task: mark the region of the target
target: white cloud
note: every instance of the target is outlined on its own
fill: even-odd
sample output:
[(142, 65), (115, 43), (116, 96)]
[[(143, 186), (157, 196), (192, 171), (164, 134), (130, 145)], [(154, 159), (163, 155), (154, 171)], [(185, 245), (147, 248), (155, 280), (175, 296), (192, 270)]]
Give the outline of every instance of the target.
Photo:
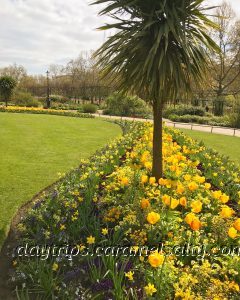
[[(0, 0), (0, 18), (1, 22), (0, 31), (0, 67), (13, 63), (22, 64), (28, 69), (30, 73), (44, 73), (49, 65), (53, 63), (65, 63), (69, 60), (78, 56), (81, 51), (95, 49), (100, 46), (104, 39), (103, 33), (96, 30), (96, 28), (103, 24), (105, 19), (96, 15), (100, 7), (88, 5), (90, 0)], [(240, 17), (240, 0), (229, 0), (235, 10), (238, 11)], [(207, 0), (212, 4), (220, 3), (220, 0)]]
[(0, 66), (5, 66), (14, 62), (24, 65), (31, 72), (36, 73), (40, 73), (44, 72), (49, 64), (61, 62), (62, 63), (66, 62), (70, 59), (75, 57), (83, 50), (87, 50), (96, 49), (103, 41), (103, 34), (95, 29), (102, 24), (104, 20), (97, 16), (97, 7), (89, 6), (87, 0), (70, 0), (66, 1), (62, 0), (0, 0), (0, 18), (1, 22), (0, 33)]

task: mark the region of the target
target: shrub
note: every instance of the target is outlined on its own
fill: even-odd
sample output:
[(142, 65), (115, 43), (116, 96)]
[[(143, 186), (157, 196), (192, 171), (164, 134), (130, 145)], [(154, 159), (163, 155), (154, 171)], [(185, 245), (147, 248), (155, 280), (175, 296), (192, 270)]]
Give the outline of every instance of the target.
[(230, 121), (231, 127), (238, 128), (240, 128), (240, 98), (236, 99), (233, 105), (233, 112), (230, 116)]
[(52, 109), (63, 110), (81, 110), (82, 113), (82, 106), (80, 104), (70, 103), (71, 104), (67, 103), (63, 104), (59, 103), (51, 103), (51, 107)]
[(84, 104), (82, 107), (82, 112), (85, 113), (96, 113), (98, 108), (96, 105), (92, 104)]
[(68, 101), (70, 101), (68, 99), (62, 96), (55, 95), (51, 95), (50, 98), (52, 102), (60, 103), (64, 103), (63, 104), (67, 102)]
[(13, 98), (13, 101), (15, 105), (23, 107), (38, 107), (40, 105), (39, 101), (30, 94), (31, 93), (25, 92), (16, 92)]
[(177, 116), (189, 115), (204, 116), (205, 114), (205, 109), (200, 107), (189, 106), (185, 105), (178, 105), (180, 106), (173, 107), (169, 107), (166, 109), (165, 109), (163, 114), (165, 118), (169, 118), (170, 115), (179, 115)]
[(120, 93), (115, 93), (106, 99), (107, 108), (104, 110), (104, 114), (119, 116), (136, 117), (149, 117), (151, 114), (151, 110), (144, 100), (141, 99), (136, 96), (126, 96)]
[(195, 115), (187, 115), (179, 116), (175, 114), (173, 114), (168, 117), (171, 121), (177, 122), (188, 123), (206, 124), (207, 125), (217, 126), (230, 127), (230, 125), (229, 118), (226, 116), (222, 117), (210, 116), (205, 116), (203, 117)]

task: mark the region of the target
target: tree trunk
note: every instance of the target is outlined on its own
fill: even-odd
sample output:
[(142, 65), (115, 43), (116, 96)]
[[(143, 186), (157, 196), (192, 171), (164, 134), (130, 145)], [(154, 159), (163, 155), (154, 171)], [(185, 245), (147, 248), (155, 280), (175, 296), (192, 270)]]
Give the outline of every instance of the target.
[(157, 181), (161, 178), (163, 177), (163, 168), (162, 141), (162, 132), (163, 128), (162, 123), (163, 105), (160, 101), (160, 104), (159, 101), (155, 101), (153, 105), (154, 124), (153, 125), (153, 159), (152, 172), (152, 176), (155, 177)]
[(5, 99), (5, 105), (7, 108), (8, 105), (8, 101), (6, 97)]

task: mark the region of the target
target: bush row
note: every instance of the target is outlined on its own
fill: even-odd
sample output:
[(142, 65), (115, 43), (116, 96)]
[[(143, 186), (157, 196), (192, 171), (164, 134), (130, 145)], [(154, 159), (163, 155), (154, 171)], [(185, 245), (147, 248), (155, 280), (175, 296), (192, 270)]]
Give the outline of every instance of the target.
[(163, 116), (166, 118), (170, 118), (168, 117), (172, 115), (181, 116), (187, 115), (200, 116), (204, 116), (205, 114), (205, 109), (200, 107), (189, 106), (185, 105), (178, 105), (175, 107), (169, 107), (165, 109), (164, 110)]
[(205, 116), (189, 115), (185, 115), (181, 116), (172, 114), (168, 116), (168, 119), (175, 122), (191, 123), (204, 124), (213, 126), (217, 126), (230, 127), (231, 123), (230, 125), (229, 118), (227, 117), (218, 117), (210, 116), (212, 117)]

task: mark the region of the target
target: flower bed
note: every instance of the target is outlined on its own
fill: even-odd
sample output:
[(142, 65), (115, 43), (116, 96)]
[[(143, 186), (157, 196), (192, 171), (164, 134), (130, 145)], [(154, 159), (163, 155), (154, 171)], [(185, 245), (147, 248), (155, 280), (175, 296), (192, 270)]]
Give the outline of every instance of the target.
[[(44, 299), (121, 299), (239, 299), (240, 261), (239, 255), (224, 255), (223, 247), (229, 249), (234, 246), (239, 246), (240, 228), (240, 212), (238, 203), (240, 199), (239, 171), (232, 163), (177, 131), (169, 128), (164, 128), (164, 177), (157, 182), (151, 176), (151, 164), (152, 128), (150, 124), (135, 123), (129, 126), (127, 134), (106, 147), (89, 161), (83, 163), (79, 169), (72, 172), (57, 186), (54, 192), (37, 202), (19, 228), (22, 233), (21, 245), (26, 245), (16, 251), (19, 257), (13, 262), (16, 268), (14, 281), (18, 287), (18, 295), (43, 295)], [(36, 245), (55, 251), (52, 255), (38, 252)]]
[(87, 114), (83, 113), (66, 111), (62, 110), (49, 109), (45, 109), (36, 107), (37, 108), (31, 107), (22, 107), (14, 106), (2, 107), (4, 106), (0, 107), (0, 112), (22, 113), (41, 114), (46, 114), (55, 115), (66, 116), (82, 118), (93, 118), (95, 117), (90, 114)]

